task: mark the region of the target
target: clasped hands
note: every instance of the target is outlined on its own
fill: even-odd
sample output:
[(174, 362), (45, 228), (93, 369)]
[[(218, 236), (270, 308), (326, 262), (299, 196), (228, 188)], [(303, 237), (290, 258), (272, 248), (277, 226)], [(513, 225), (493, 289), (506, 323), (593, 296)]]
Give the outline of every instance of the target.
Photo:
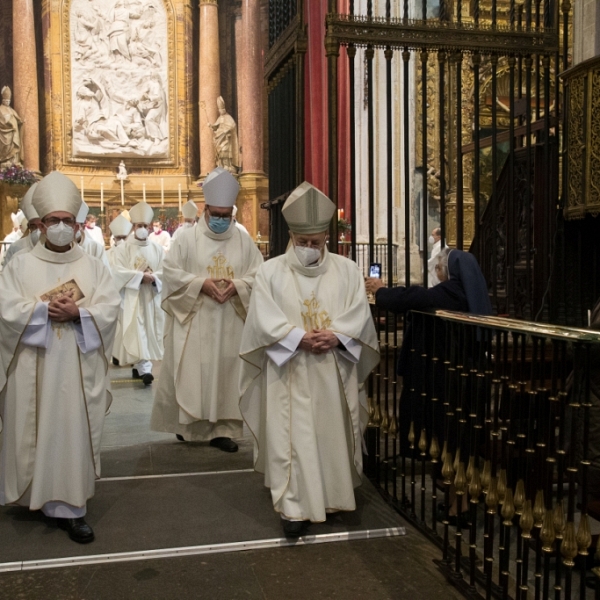
[(299, 348), (312, 354), (325, 354), (340, 344), (339, 340), (335, 334), (332, 331), (323, 329), (316, 329), (311, 332), (305, 334), (300, 343)]
[(202, 287), (201, 292), (208, 296), (215, 301), (221, 304), (223, 304), (238, 293), (234, 283), (231, 279), (217, 279), (207, 278)]
[(80, 314), (79, 309), (73, 299), (73, 292), (69, 292), (56, 299), (51, 301), (48, 305), (48, 317), (53, 321), (61, 323), (75, 320), (80, 318)]
[(144, 272), (142, 279), (142, 284), (150, 284), (154, 282), (155, 278), (153, 274), (152, 275), (152, 270), (148, 268)]

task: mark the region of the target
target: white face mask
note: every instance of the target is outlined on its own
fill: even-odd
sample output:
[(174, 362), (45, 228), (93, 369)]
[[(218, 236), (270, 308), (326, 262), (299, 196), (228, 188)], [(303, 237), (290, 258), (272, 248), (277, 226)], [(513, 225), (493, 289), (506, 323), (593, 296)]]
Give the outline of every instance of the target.
[(114, 244), (116, 245), (114, 246), (118, 246), (120, 245), (125, 241), (122, 239), (117, 239), (119, 240), (115, 240)]
[(157, 234), (161, 231), (161, 228), (156, 226), (154, 226), (153, 229), (154, 233)]
[(312, 248), (299, 246), (295, 246), (294, 249), (297, 257), (301, 264), (306, 267), (318, 262), (321, 256), (321, 250), (317, 248)]
[(135, 236), (138, 240), (143, 241), (147, 239), (149, 234), (148, 229), (146, 228), (140, 228), (135, 230)]
[(33, 245), (37, 244), (39, 240), (41, 235), (41, 231), (38, 229), (31, 231), (30, 236), (31, 241)]
[(428, 239), (429, 244), (433, 245), (435, 242), (435, 241), (434, 237), (430, 235)]
[(196, 223), (184, 222), (183, 224), (183, 228), (190, 228), (194, 226), (195, 224)]
[(72, 227), (68, 226), (61, 222), (62, 223), (48, 227), (46, 233), (46, 237), (50, 243), (58, 247), (64, 247), (72, 243), (74, 238), (74, 230)]

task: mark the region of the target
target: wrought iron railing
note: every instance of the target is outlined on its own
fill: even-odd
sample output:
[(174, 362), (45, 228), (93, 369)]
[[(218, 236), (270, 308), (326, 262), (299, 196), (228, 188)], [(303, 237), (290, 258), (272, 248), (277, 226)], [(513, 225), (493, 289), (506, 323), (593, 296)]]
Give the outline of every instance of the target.
[[(527, 598), (586, 598), (586, 560), (591, 553), (590, 514), (590, 431), (599, 426), (591, 419), (590, 368), (600, 369), (600, 332), (552, 326), (507, 319), (438, 311), (432, 314), (409, 312), (403, 332), (397, 315), (377, 314), (383, 360), (369, 382), (370, 420), (367, 436), (366, 470), (393, 506), (440, 547), (439, 567), (470, 597)], [(594, 582), (600, 595), (600, 578)], [(398, 365), (404, 377), (397, 375)]]

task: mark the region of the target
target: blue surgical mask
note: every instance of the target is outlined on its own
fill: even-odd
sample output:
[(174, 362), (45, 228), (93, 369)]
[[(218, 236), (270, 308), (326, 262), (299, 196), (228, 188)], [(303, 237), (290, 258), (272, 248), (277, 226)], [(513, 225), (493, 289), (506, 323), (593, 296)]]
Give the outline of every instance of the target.
[(231, 224), (231, 218), (213, 216), (209, 216), (209, 227), (214, 233), (221, 234), (227, 231)]

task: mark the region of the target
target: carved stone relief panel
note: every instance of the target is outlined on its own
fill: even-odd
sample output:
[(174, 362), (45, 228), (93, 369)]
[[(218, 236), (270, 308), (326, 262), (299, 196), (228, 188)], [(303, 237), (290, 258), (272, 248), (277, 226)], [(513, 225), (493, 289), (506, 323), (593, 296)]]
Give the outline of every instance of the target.
[(170, 67), (170, 42), (173, 38), (172, 25), (173, 16), (169, 15), (162, 0), (72, 0), (63, 19), (68, 23), (69, 67), (70, 77), (66, 79), (65, 94), (71, 101), (66, 110), (66, 125), (71, 128), (67, 138), (68, 155), (74, 159), (104, 157), (126, 157), (164, 160), (170, 157), (174, 129), (171, 125), (174, 102), (170, 92), (175, 86), (169, 84), (173, 71)]

